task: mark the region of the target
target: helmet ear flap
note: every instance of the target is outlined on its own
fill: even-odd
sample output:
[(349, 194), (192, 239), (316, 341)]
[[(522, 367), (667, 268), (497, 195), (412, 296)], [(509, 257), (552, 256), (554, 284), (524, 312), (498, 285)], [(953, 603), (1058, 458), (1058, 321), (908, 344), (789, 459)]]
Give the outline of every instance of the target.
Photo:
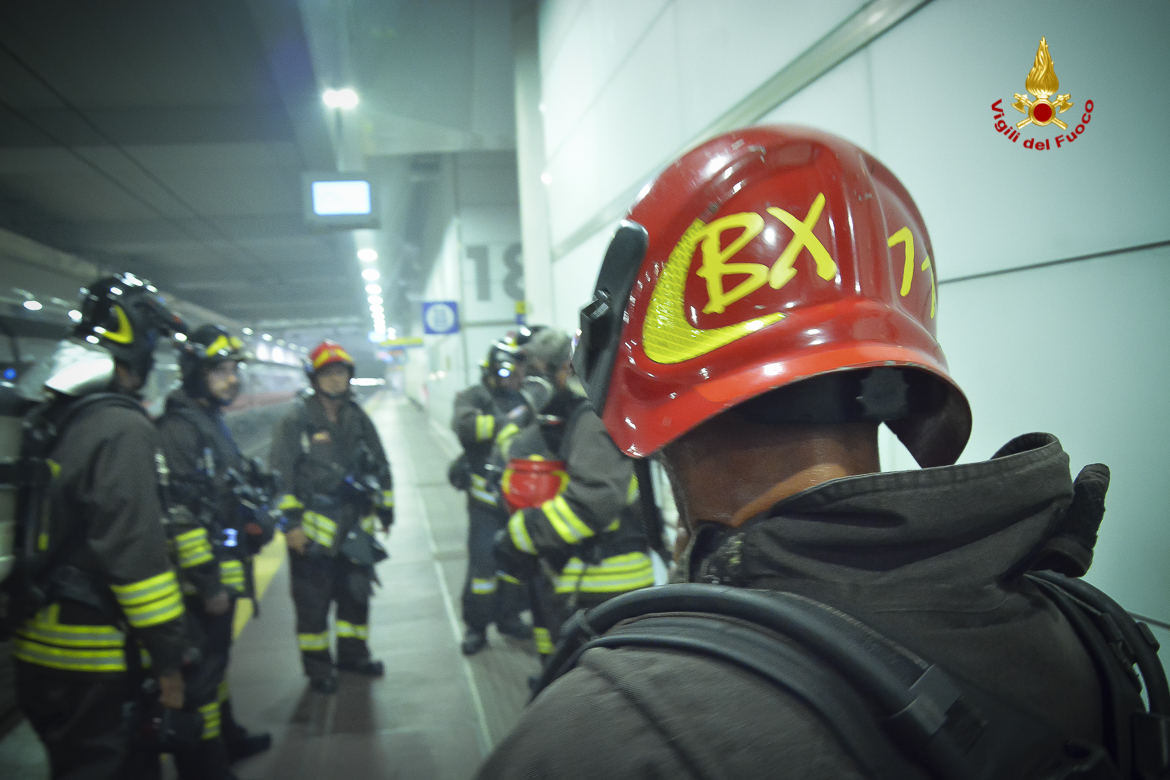
[(648, 234), (645, 228), (635, 222), (623, 221), (618, 228), (606, 251), (591, 302), (582, 309), (580, 315), (580, 337), (573, 355), (574, 370), (586, 388), (587, 396), (599, 414), (604, 407), (622, 328), (624, 324), (623, 314), (648, 246)]

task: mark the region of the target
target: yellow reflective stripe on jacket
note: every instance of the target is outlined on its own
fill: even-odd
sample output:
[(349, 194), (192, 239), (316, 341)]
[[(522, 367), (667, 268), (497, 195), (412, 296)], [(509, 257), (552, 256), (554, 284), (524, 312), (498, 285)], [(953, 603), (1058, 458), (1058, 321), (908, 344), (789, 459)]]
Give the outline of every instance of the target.
[(496, 592), (497, 588), (497, 583), (495, 578), (472, 578), (470, 584), (470, 589), (473, 594), (478, 595), (488, 595)]
[(168, 571), (153, 577), (124, 585), (112, 585), (111, 587), (131, 626), (138, 628), (153, 626), (176, 618), (183, 614), (183, 604), (179, 584), (173, 571)]
[(523, 511), (518, 511), (511, 516), (508, 523), (508, 527), (509, 535), (515, 547), (521, 551), (530, 554), (535, 555), (537, 552), (525, 524)]
[(228, 682), (225, 678), (219, 684), (217, 688), (217, 701), (222, 704), (224, 702), (228, 701), (230, 697), (230, 690)]
[(305, 634), (299, 633), (297, 636), (299, 649), (303, 652), (312, 651), (327, 651), (329, 648), (329, 637), (328, 632)]
[(548, 628), (535, 627), (533, 631), (536, 647), (539, 654), (544, 655), (549, 655), (553, 652), (554, 648)]
[(471, 487), (470, 492), (473, 497), (480, 501), (493, 506), (498, 506), (498, 501), (495, 495), (487, 489), (489, 484), (484, 476), (472, 473), (471, 478)]
[(575, 514), (563, 497), (559, 495), (541, 505), (541, 509), (558, 535), (569, 544), (574, 544), (594, 535), (594, 531)]
[(654, 575), (652, 562), (646, 553), (635, 552), (606, 558), (596, 565), (587, 566), (579, 558), (572, 558), (564, 567), (556, 582), (556, 592), (561, 593), (570, 593), (576, 591), (595, 593), (605, 593), (626, 592), (654, 585)]
[(376, 530), (377, 516), (370, 514), (372, 515), (367, 515), (361, 518), (360, 523), (361, 529), (367, 533), (374, 534)]
[(199, 706), (198, 711), (203, 719), (203, 728), (201, 740), (212, 740), (218, 738), (221, 732), (221, 717), (220, 704), (217, 700), (213, 702)]
[(495, 432), (495, 418), (491, 415), (478, 415), (476, 418), (476, 442), (490, 441), (493, 437)]
[(639, 485), (637, 477), (633, 476), (630, 481), (627, 492), (627, 504), (632, 504), (639, 498)]
[(384, 508), (393, 508), (395, 504), (394, 501), (394, 494), (393, 490), (383, 490), (381, 498), (382, 500), (381, 506)]
[(498, 572), (497, 575), (498, 580), (512, 584), (518, 585), (521, 584), (519, 579), (516, 577), (502, 572)]
[(243, 562), (238, 560), (226, 560), (220, 562), (220, 582), (225, 586), (242, 593), (246, 588), (246, 574)]
[(277, 502), (276, 507), (278, 510), (285, 511), (293, 509), (303, 509), (304, 505), (294, 494), (284, 494)]
[(368, 625), (360, 624), (354, 624), (346, 621), (336, 620), (336, 633), (339, 638), (351, 638), (363, 640), (368, 639)]
[(213, 560), (213, 551), (205, 528), (196, 528), (174, 537), (174, 542), (178, 564), (181, 568), (188, 568), (203, 564)]
[(18, 634), (13, 639), (13, 656), (22, 661), (41, 666), (71, 671), (96, 672), (120, 672), (126, 670), (124, 650), (85, 650), (60, 648), (29, 640)]
[(302, 527), (307, 537), (325, 547), (332, 547), (337, 527), (335, 522), (323, 515), (312, 511), (306, 511), (303, 516)]
[(496, 444), (505, 458), (507, 458), (510, 447), (511, 441), (520, 430), (519, 426), (515, 423), (509, 423), (500, 430), (496, 437)]
[(117, 672), (125, 670), (125, 635), (112, 625), (72, 625), (59, 623), (59, 604), (51, 604), (15, 630), (12, 642), (13, 656), (25, 662), (63, 670), (90, 672)]

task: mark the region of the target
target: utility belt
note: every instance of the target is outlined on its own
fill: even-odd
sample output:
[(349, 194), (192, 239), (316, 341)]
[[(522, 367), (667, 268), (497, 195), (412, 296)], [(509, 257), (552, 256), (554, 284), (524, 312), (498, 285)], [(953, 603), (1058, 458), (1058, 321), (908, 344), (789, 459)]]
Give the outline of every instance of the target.
[[(326, 494), (312, 494), (302, 518), (302, 528), (311, 542), (307, 554), (320, 557), (341, 557), (358, 566), (371, 567), (389, 556), (374, 536), (375, 522), (371, 507), (354, 500)], [(340, 526), (334, 518), (340, 515), (362, 515), (363, 509), (367, 514)]]

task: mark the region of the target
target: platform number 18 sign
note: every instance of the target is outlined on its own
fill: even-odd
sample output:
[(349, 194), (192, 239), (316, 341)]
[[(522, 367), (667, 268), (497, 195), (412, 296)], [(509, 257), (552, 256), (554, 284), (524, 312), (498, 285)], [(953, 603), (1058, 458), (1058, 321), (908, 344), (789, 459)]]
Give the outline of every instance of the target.
[(423, 315), (424, 333), (428, 335), (444, 335), (456, 333), (459, 329), (457, 301), (435, 301), (423, 303)]

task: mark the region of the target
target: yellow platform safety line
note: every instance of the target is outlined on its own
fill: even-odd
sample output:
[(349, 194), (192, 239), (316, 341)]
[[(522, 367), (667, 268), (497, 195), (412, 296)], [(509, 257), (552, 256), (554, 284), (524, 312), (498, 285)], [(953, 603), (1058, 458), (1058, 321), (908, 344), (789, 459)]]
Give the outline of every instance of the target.
[[(276, 531), (274, 538), (253, 558), (255, 594), (257, 600), (262, 598), (273, 578), (287, 557), (287, 548), (283, 532)], [(253, 602), (247, 599), (241, 599), (237, 601), (233, 625), (233, 638), (237, 637), (253, 615)]]

